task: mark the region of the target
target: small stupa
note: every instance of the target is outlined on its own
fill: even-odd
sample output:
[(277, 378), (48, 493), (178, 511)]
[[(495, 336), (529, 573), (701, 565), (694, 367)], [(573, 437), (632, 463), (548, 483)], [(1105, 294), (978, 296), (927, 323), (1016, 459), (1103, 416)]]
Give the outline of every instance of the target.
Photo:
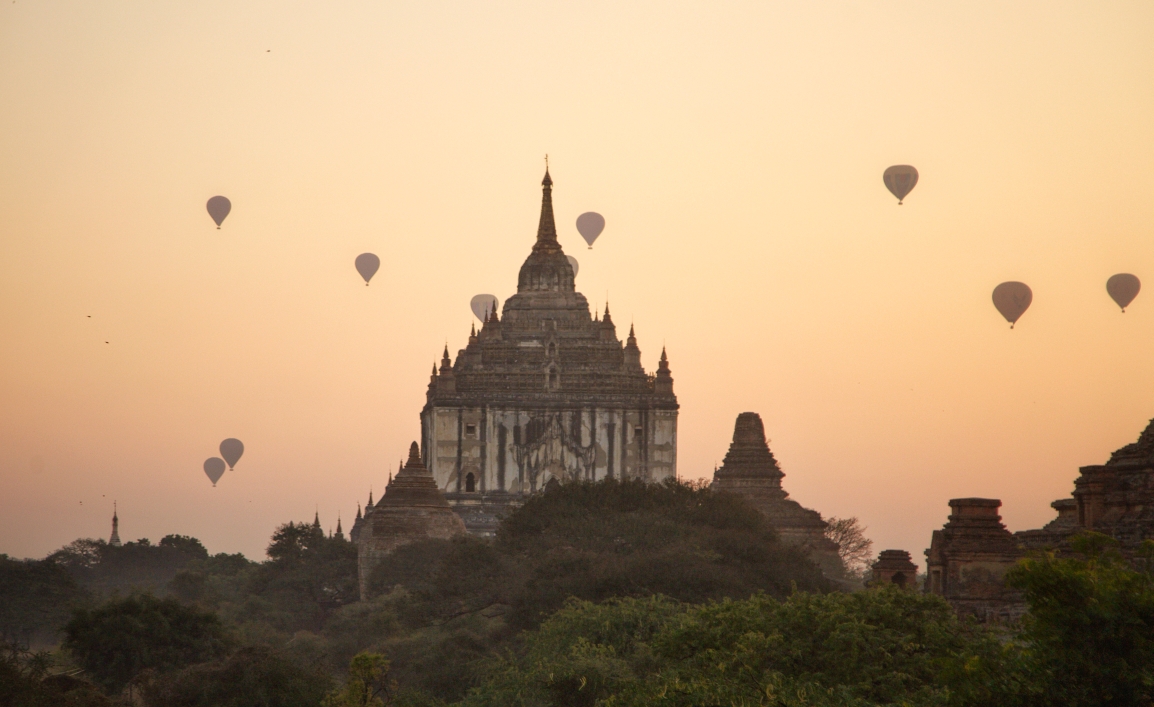
[(805, 508), (790, 498), (782, 486), (783, 473), (768, 445), (762, 420), (756, 412), (743, 412), (737, 417), (732, 442), (721, 467), (715, 470), (711, 488), (740, 495), (765, 516), (784, 542), (807, 548), (827, 575), (839, 576), (841, 565), (836, 544), (824, 536), (827, 524), (817, 511)]
[(412, 442), (408, 460), (395, 476), (391, 478), (380, 500), (367, 509), (357, 534), (359, 588), (362, 599), (367, 597), (369, 576), (380, 560), (401, 545), (424, 539), (447, 539), (466, 533), (463, 520), (453, 511), (422, 460), (418, 444)]

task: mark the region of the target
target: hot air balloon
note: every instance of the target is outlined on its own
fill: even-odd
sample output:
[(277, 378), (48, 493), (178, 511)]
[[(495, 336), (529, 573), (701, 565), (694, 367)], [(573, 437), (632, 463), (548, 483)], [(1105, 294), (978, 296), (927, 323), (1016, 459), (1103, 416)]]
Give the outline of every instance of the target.
[(217, 457), (213, 457), (206, 460), (203, 465), (204, 471), (215, 487), (217, 483), (225, 471), (225, 461)]
[(228, 464), (230, 471), (244, 453), (244, 445), (240, 440), (233, 438), (229, 438), (222, 441), (219, 448), (222, 457)]
[(605, 227), (605, 219), (599, 214), (595, 212), (587, 212), (580, 215), (576, 221), (577, 228), (582, 237), (585, 239), (590, 249)]
[(1139, 292), (1141, 285), (1139, 279), (1131, 274), (1121, 273), (1114, 275), (1108, 279), (1106, 286), (1107, 291), (1110, 296), (1120, 307), (1124, 313), (1127, 306), (1132, 302)]
[(579, 269), (579, 265), (577, 259), (572, 256), (567, 255), (566, 257), (570, 264), (573, 271), (574, 278), (577, 274)]
[(207, 210), (219, 230), (223, 221), (231, 211), (231, 203), (227, 197), (217, 195), (209, 199), (207, 203)]
[(1011, 325), (1012, 330), (1016, 322), (1028, 308), (1032, 301), (1032, 290), (1024, 283), (1011, 281), (999, 284), (993, 291), (993, 303), (997, 309)]
[(363, 277), (367, 287), (374, 274), (378, 271), (380, 264), (379, 257), (372, 253), (366, 253), (359, 254), (355, 260), (355, 266), (358, 272)]
[(899, 205), (915, 186), (918, 180), (918, 171), (911, 165), (895, 165), (886, 169), (883, 175), (883, 181), (888, 190), (899, 199)]
[(478, 294), (471, 299), (470, 304), (471, 309), (475, 316), (481, 321), (485, 321), (490, 313), (495, 311), (498, 306), (498, 301), (495, 296), (488, 294)]

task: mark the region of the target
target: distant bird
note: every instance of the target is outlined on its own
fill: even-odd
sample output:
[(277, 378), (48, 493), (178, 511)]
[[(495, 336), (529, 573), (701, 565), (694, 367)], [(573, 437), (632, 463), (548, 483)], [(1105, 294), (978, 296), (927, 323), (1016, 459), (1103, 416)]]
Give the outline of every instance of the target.
[(87, 315), (87, 318), (91, 318), (91, 315)]
[(110, 342), (108, 341), (104, 342), (107, 344)]

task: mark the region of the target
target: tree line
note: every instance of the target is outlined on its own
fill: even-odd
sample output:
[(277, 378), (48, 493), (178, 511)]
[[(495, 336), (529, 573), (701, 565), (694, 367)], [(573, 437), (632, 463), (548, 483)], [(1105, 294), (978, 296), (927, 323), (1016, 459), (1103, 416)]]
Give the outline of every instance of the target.
[(560, 705), (1149, 705), (1154, 691), (1154, 586), (1151, 575), (1125, 560), (1107, 537), (1087, 535), (1062, 556), (1042, 553), (1021, 562), (1008, 579), (1025, 594), (1031, 610), (1019, 625), (990, 627), (963, 621), (939, 598), (888, 587), (855, 592), (837, 591), (802, 551), (780, 542), (763, 518), (738, 497), (680, 483), (603, 482), (566, 484), (535, 496), (501, 522), (496, 539), (427, 540), (397, 549), (369, 577), (370, 598), (357, 597), (356, 549), (348, 540), (325, 535), (318, 524), (290, 522), (275, 529), (262, 563), (227, 554), (210, 555), (196, 539), (170, 535), (154, 545), (144, 540), (115, 548), (96, 540), (79, 540), (40, 561), (0, 558), (0, 705), (107, 705), (121, 702), (157, 706)]

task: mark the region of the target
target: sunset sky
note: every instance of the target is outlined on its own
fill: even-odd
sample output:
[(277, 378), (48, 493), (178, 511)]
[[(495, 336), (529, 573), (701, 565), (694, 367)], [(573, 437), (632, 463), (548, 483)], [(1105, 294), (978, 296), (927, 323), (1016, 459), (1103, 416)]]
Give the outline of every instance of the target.
[[(826, 516), (859, 516), (878, 549), (908, 549), (917, 562), (957, 496), (999, 497), (1010, 530), (1038, 527), (1055, 517), (1048, 503), (1070, 493), (1080, 465), (1101, 464), (1154, 418), (1154, 2), (1127, 2), (531, 2), (87, 2), (20, 0), (0, 6), (0, 553), (39, 558), (78, 537), (107, 537), (115, 499), (123, 540), (177, 533), (198, 536), (210, 550), (260, 557), (276, 524), (319, 516), (326, 528), (351, 518), (417, 438), (430, 367), (446, 343), (455, 355), (470, 333), (469, 298), (484, 291), (506, 300), (535, 236), (546, 152), (562, 246), (581, 263), (576, 287), (601, 308), (608, 299), (621, 336), (632, 320), (649, 371), (666, 344), (680, 404), (678, 466), (682, 478), (707, 477), (725, 454), (738, 412), (760, 412), (792, 498)], [(1013, 331), (991, 304), (991, 290), (1006, 279), (1029, 283), (1034, 302)], [(226, 436), (244, 440), (245, 456), (213, 489), (200, 467)], [(915, 164), (922, 177), (903, 207), (883, 188), (881, 173), (891, 164)], [(1125, 271), (1148, 284), (1124, 315), (1105, 293), (1106, 278)], [(592, 251), (576, 233), (577, 214), (598, 210), (608, 223)], [(367, 288), (352, 264), (361, 251), (377, 252), (383, 265)], [(217, 193), (232, 199), (233, 211), (217, 231), (204, 206)]]

